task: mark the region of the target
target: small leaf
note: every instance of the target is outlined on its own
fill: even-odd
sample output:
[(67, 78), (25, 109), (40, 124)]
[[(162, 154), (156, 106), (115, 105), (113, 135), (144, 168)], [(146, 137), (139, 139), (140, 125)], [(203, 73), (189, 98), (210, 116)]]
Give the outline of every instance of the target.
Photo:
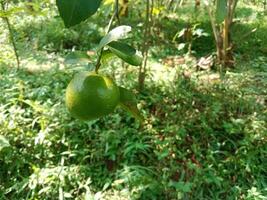
[(85, 20), (96, 12), (99, 7), (102, 0), (56, 0), (56, 2), (60, 15), (63, 20), (66, 27), (70, 27), (80, 23)]
[(180, 43), (178, 46), (178, 50), (181, 50), (185, 48), (186, 44), (184, 43)]
[(223, 22), (227, 14), (227, 0), (216, 0), (216, 11), (215, 16), (216, 14), (215, 18), (216, 16), (216, 22), (219, 24)]
[(119, 87), (120, 91), (120, 101), (119, 105), (125, 110), (130, 113), (137, 119), (141, 122), (143, 122), (143, 118), (140, 113), (137, 107), (137, 101), (135, 95), (130, 91), (122, 87)]
[(126, 37), (128, 33), (129, 32), (131, 31), (131, 27), (129, 26), (121, 25), (123, 26), (119, 26), (113, 29), (105, 36), (104, 36), (100, 42), (98, 47), (97, 50), (99, 50), (105, 46), (106, 45), (113, 41), (115, 41), (119, 39), (122, 39)]
[(87, 54), (86, 52), (79, 51), (75, 51), (70, 53), (66, 56), (65, 61), (65, 63), (68, 64), (86, 63), (87, 63), (91, 60), (88, 59), (90, 58)]
[(132, 65), (137, 66), (141, 65), (142, 63), (142, 58), (141, 53), (136, 50), (132, 47), (127, 44), (120, 42), (115, 41), (108, 44), (110, 50), (120, 58), (126, 62)]
[(180, 38), (184, 37), (185, 33), (186, 35), (187, 28), (183, 28), (179, 33), (178, 37)]
[(7, 147), (11, 146), (10, 145), (8, 141), (4, 136), (0, 135), (0, 152), (3, 148)]

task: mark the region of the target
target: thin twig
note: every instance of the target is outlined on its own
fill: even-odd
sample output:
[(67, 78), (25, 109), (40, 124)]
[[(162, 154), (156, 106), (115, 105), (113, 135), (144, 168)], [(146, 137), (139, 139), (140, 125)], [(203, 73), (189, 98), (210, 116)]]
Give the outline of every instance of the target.
[(150, 8), (151, 10), (150, 0), (147, 0), (146, 3), (146, 18), (145, 23), (144, 38), (143, 49), (142, 47), (143, 57), (144, 57), (142, 65), (139, 68), (139, 90), (141, 91), (143, 89), (146, 72), (146, 68), (148, 56), (149, 44), (149, 35), (151, 34), (150, 23)]
[[(10, 41), (11, 41), (14, 51), (16, 59), (17, 65), (17, 69), (21, 68), (20, 67), (20, 62), (18, 52), (14, 38), (13, 30), (12, 29), (11, 25), (7, 16), (3, 16), (5, 17), (2, 17), (5, 22), (6, 22), (9, 32)], [(1, 6), (3, 11), (5, 12), (5, 7), (4, 2), (1, 2)]]
[[(106, 33), (106, 34), (110, 31), (112, 23), (114, 20), (114, 19), (117, 15), (118, 9), (117, 10), (118, 5), (117, 7), (118, 0), (115, 0), (114, 12), (109, 22), (108, 27)], [(100, 50), (100, 51), (97, 61), (95, 68), (95, 72), (98, 73), (98, 71), (101, 65), (101, 60), (104, 48), (103, 46)]]
[(119, 0), (114, 0), (116, 1), (115, 4), (115, 11), (117, 20), (119, 25), (120, 25), (120, 21), (119, 12)]

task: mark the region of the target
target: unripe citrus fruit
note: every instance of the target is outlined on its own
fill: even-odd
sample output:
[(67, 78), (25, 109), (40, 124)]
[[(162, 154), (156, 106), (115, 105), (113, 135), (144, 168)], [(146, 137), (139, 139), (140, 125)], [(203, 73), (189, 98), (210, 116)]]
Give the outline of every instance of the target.
[(73, 79), (70, 82), (67, 88), (66, 93), (66, 105), (71, 114), (75, 117), (79, 119), (86, 120), (92, 120), (106, 115), (111, 113), (119, 103), (120, 95), (119, 89), (112, 79), (109, 78), (102, 75), (97, 74), (93, 72), (83, 72), (75, 75)]

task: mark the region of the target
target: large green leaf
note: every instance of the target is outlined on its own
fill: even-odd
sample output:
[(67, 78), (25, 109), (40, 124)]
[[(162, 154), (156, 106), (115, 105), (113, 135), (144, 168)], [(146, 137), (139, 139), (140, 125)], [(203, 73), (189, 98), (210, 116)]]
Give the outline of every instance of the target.
[(96, 12), (99, 7), (102, 0), (56, 0), (56, 2), (60, 15), (63, 20), (66, 27), (69, 27), (78, 24), (83, 21), (85, 20)]
[(119, 87), (120, 91), (120, 101), (119, 105), (125, 110), (130, 113), (137, 119), (141, 122), (143, 122), (143, 118), (140, 113), (137, 107), (137, 101), (135, 95), (130, 91), (122, 87)]
[(126, 37), (128, 33), (129, 32), (131, 31), (131, 27), (129, 26), (121, 25), (123, 26), (119, 26), (113, 29), (108, 33), (104, 36), (100, 42), (98, 47), (97, 50), (99, 50), (111, 42), (115, 41), (119, 39), (122, 39)]
[(132, 65), (137, 66), (141, 65), (142, 63), (142, 58), (143, 60), (141, 53), (136, 50), (132, 47), (127, 44), (120, 42), (114, 41), (108, 44), (110, 50), (120, 58), (126, 62)]
[(10, 145), (8, 141), (4, 136), (0, 135), (0, 152), (3, 148), (7, 147), (11, 146)]
[(65, 57), (65, 63), (68, 64), (76, 64), (78, 63), (83, 64), (81, 63), (86, 64), (90, 61), (90, 57), (89, 57), (86, 52), (79, 51), (75, 51), (70, 53)]
[(218, 24), (222, 23), (227, 15), (227, 0), (216, 0), (216, 21)]
[(79, 71), (83, 71), (85, 70), (92, 71), (95, 67), (92, 62), (92, 58), (86, 53), (88, 52), (79, 51), (75, 51), (70, 53), (65, 57), (64, 63), (66, 64), (65, 66), (68, 70)]

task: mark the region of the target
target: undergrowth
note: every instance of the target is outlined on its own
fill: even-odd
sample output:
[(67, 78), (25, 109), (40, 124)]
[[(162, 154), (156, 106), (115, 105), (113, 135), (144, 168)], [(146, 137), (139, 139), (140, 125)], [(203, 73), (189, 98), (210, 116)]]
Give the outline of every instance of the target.
[[(1, 45), (0, 70), (0, 135), (4, 136), (11, 146), (0, 149), (0, 200), (19, 200), (23, 199), (36, 200), (71, 199), (141, 199), (145, 200), (204, 199), (230, 199), (263, 200), (267, 198), (267, 90), (266, 27), (266, 16), (258, 13), (255, 21), (250, 9), (243, 5), (243, 9), (238, 10), (237, 18), (247, 18), (247, 23), (236, 21), (232, 34), (236, 45), (235, 49), (236, 67), (227, 71), (218, 82), (213, 83), (200, 81), (200, 76), (215, 72), (194, 71), (193, 78), (189, 79), (182, 76), (182, 70), (178, 68), (173, 80), (166, 76), (166, 82), (154, 80), (149, 69), (144, 92), (137, 93), (138, 105), (145, 119), (143, 127), (128, 114), (118, 109), (113, 114), (91, 122), (82, 122), (71, 117), (65, 107), (65, 89), (77, 68), (63, 66), (62, 57), (72, 49), (82, 50), (94, 48), (103, 33), (103, 19), (110, 13), (101, 12), (102, 20), (93, 20), (82, 24), (71, 30), (65, 29), (55, 14), (55, 10), (43, 9), (51, 15), (27, 19), (20, 16), (12, 18), (15, 30), (15, 38), (18, 44), (22, 65), (27, 62), (32, 68), (41, 65), (49, 65), (49, 70), (29, 70), (25, 69), (15, 70), (13, 66), (14, 58), (11, 47), (4, 40), (8, 36), (1, 23)], [(150, 53), (149, 62), (171, 55), (180, 54), (175, 43), (171, 41), (178, 28), (185, 26), (189, 18), (183, 17), (179, 20), (167, 16), (162, 20), (161, 35), (153, 35), (153, 42)], [(136, 88), (138, 68), (124, 67), (117, 63), (103, 69), (115, 77), (117, 82), (129, 88)], [(212, 35), (193, 40), (193, 52), (195, 56), (206, 55), (214, 48)], [(132, 36), (140, 47), (143, 33), (138, 29), (138, 22), (132, 19), (136, 33)], [(206, 32), (212, 32), (206, 15), (199, 19), (200, 27)], [(250, 38), (238, 44), (238, 39), (256, 27), (258, 31), (250, 34)]]

